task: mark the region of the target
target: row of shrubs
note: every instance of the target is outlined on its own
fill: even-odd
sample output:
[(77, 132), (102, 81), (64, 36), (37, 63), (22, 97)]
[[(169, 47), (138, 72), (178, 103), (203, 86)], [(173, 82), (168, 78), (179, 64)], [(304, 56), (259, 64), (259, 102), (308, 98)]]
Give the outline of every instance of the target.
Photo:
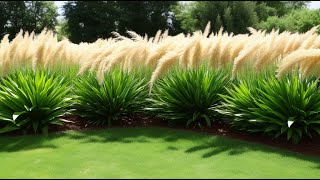
[(131, 73), (115, 70), (106, 73), (102, 83), (97, 80), (95, 75), (90, 73), (75, 78), (71, 78), (53, 70), (40, 70), (34, 71), (30, 70), (16, 71), (2, 78), (0, 85), (0, 133), (17, 130), (26, 131), (32, 129), (36, 132), (41, 131), (47, 135), (49, 124), (55, 124), (62, 125), (64, 121), (61, 117), (67, 113), (71, 113), (82, 116), (90, 122), (99, 125), (110, 124), (120, 119), (123, 114), (141, 111), (151, 113), (170, 121), (184, 123), (188, 125), (211, 126), (213, 121), (219, 119), (231, 124), (235, 129), (251, 132), (261, 132), (274, 137), (285, 136), (294, 143), (299, 143), (304, 136), (320, 135), (320, 90), (317, 85), (317, 78), (305, 78), (292, 74), (278, 79), (272, 75), (267, 75), (241, 80), (231, 80), (226, 70), (212, 70), (202, 67), (197, 69), (187, 70), (175, 69), (158, 80), (150, 92), (147, 77), (138, 73)]

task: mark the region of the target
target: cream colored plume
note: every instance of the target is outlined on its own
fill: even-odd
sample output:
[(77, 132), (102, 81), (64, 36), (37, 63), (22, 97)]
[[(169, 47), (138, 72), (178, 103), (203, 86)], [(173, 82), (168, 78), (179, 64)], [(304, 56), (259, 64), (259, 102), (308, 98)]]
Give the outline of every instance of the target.
[[(299, 68), (304, 69), (304, 68), (309, 69), (311, 69), (309, 68), (320, 60), (320, 49), (311, 49), (307, 50), (301, 49), (303, 50), (298, 50), (291, 53), (285, 57), (282, 61), (282, 62), (277, 69), (277, 76), (279, 77), (289, 72), (289, 70), (294, 69), (292, 68), (299, 66), (302, 62), (302, 67)], [(303, 67), (307, 65), (309, 67)], [(303, 73), (307, 73), (309, 72), (305, 72)], [(308, 63), (311, 62), (313, 63)]]

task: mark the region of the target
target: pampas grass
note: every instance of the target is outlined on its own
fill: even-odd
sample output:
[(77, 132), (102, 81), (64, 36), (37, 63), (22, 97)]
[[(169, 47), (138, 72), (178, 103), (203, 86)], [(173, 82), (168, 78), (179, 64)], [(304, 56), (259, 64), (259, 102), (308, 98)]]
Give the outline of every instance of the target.
[(133, 31), (127, 31), (129, 37), (123, 36), (116, 32), (112, 33), (113, 37), (106, 39), (98, 39), (92, 43), (83, 43), (75, 44), (66, 39), (58, 41), (56, 35), (51, 31), (45, 29), (39, 34), (20, 31), (11, 42), (6, 34), (2, 39), (0, 45), (0, 57), (1, 75), (4, 75), (16, 69), (24, 67), (32, 67), (34, 70), (38, 68), (52, 68), (60, 66), (73, 66), (78, 67), (78, 76), (88, 71), (96, 73), (98, 78), (103, 76), (105, 72), (117, 67), (130, 71), (134, 69), (146, 68), (153, 71), (150, 83), (150, 87), (162, 75), (176, 64), (181, 68), (191, 69), (196, 67), (200, 64), (206, 63), (208, 67), (213, 69), (230, 67), (232, 64), (232, 77), (236, 77), (244, 69), (257, 73), (262, 72), (271, 67), (278, 66), (277, 72), (279, 76), (299, 67), (299, 71), (304, 75), (308, 75), (316, 69), (319, 63), (318, 56), (320, 45), (320, 36), (316, 33), (318, 26), (314, 27), (305, 33), (293, 33), (285, 31), (281, 33), (274, 29), (269, 33), (264, 30), (258, 30), (251, 27), (248, 28), (249, 33), (236, 35), (226, 32), (222, 28), (217, 32), (210, 32), (210, 21), (203, 31), (197, 31), (186, 35), (181, 33), (175, 36), (170, 36), (168, 30), (158, 30), (153, 37), (146, 35), (142, 36)]
[(289, 54), (289, 55), (284, 58), (282, 62), (277, 69), (277, 76), (279, 77), (283, 75), (288, 73), (290, 69), (300, 66), (300, 68), (303, 72), (303, 74), (307, 74), (309, 70), (310, 71), (311, 71), (311, 67), (314, 68), (319, 68), (318, 63), (320, 60), (320, 49), (311, 49), (307, 50), (303, 49), (302, 50), (298, 50)]

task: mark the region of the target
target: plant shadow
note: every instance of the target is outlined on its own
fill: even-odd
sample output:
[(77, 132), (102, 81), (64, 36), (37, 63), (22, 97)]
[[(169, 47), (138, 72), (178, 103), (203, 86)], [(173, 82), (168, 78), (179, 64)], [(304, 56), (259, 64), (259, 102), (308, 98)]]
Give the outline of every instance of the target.
[[(0, 152), (12, 152), (44, 148), (60, 148), (51, 141), (58, 138), (63, 138), (77, 140), (82, 144), (101, 143), (122, 143), (126, 144), (131, 143), (144, 143), (167, 142), (168, 144), (167, 151), (180, 151), (187, 154), (203, 152), (201, 155), (203, 159), (212, 158), (221, 153), (226, 153), (231, 156), (235, 156), (254, 151), (258, 151), (273, 154), (277, 154), (284, 157), (291, 157), (302, 160), (312, 162), (317, 165), (313, 168), (320, 169), (320, 157), (307, 156), (297, 153), (284, 150), (278, 148), (260, 144), (238, 140), (220, 136), (204, 135), (206, 136), (198, 136), (202, 133), (196, 133), (192, 131), (158, 127), (150, 128), (144, 128), (139, 127), (135, 128), (111, 128), (96, 130), (68, 131), (56, 133), (52, 133), (47, 137), (39, 135), (30, 135), (15, 137), (0, 137)], [(179, 144), (179, 140), (189, 140), (194, 145), (187, 145), (187, 147), (182, 148), (175, 146)]]
[[(166, 142), (175, 142), (182, 138), (188, 138), (188, 136), (181, 135), (181, 132), (177, 132), (173, 130), (166, 128), (143, 128), (139, 127), (137, 128), (133, 127), (131, 128), (111, 128), (100, 130), (105, 132), (96, 133), (95, 134), (96, 130), (90, 130), (80, 131), (75, 134), (70, 134), (68, 137), (72, 139), (81, 139), (81, 143), (108, 143), (112, 142), (123, 143), (151, 143), (150, 139), (155, 140), (163, 140)], [(197, 139), (194, 136), (193, 139)]]
[[(270, 154), (274, 153), (284, 157), (291, 157), (296, 158), (307, 161), (313, 162), (319, 165), (314, 168), (320, 169), (320, 157), (310, 156), (305, 155), (297, 153), (266, 145), (243, 141), (226, 137), (207, 135), (210, 136), (209, 141), (199, 141), (199, 132), (197, 133), (191, 131), (185, 130), (166, 128), (162, 128), (158, 127), (156, 128), (110, 128), (115, 130), (110, 133), (107, 128), (104, 133), (92, 133), (93, 131), (83, 131), (79, 134), (75, 135), (71, 135), (70, 138), (75, 139), (82, 139), (82, 143), (90, 143), (94, 142), (105, 143), (111, 142), (126, 143), (150, 143), (154, 140), (162, 140), (171, 144), (167, 148), (167, 150), (172, 151), (182, 151), (186, 153), (191, 153), (200, 151), (204, 151), (201, 158), (214, 158), (215, 155), (222, 153), (226, 153), (231, 156), (235, 156), (250, 152), (255, 151), (265, 152)], [(190, 147), (186, 149), (180, 149), (175, 146), (175, 143), (179, 143), (177, 141), (182, 139), (189, 140), (195, 142), (203, 142), (199, 143), (195, 146)], [(208, 138), (205, 135), (204, 138)]]
[(192, 153), (196, 152), (203, 151), (202, 158), (213, 158), (217, 155), (221, 153), (226, 153), (231, 156), (235, 156), (254, 151), (258, 151), (263, 152), (270, 154), (275, 154), (279, 155), (283, 157), (291, 157), (302, 160), (311, 162), (317, 165), (313, 168), (320, 169), (320, 157), (307, 155), (302, 154), (266, 145), (248, 142), (241, 140), (233, 139), (226, 137), (215, 136), (215, 137), (209, 140), (208, 142), (188, 148), (183, 152), (188, 153)]
[(50, 143), (50, 141), (48, 141), (49, 137), (46, 137), (42, 135), (32, 135), (34, 136), (28, 135), (24, 135), (26, 136), (8, 137), (0, 137), (0, 152), (13, 152), (29, 150), (44, 148), (48, 148), (53, 149), (59, 148), (57, 146)]
[(215, 138), (204, 144), (194, 146), (184, 151), (187, 153), (191, 153), (199, 151), (205, 151), (207, 152), (202, 155), (203, 158), (209, 158), (215, 155), (217, 155), (224, 152), (228, 152), (229, 155), (237, 155), (245, 153), (249, 151), (253, 151), (258, 149), (254, 146), (250, 147), (243, 143), (240, 142), (226, 141), (224, 138), (216, 137)]
[(179, 134), (171, 130), (168, 130), (171, 132), (167, 133), (166, 128), (160, 128), (161, 130), (155, 130), (147, 128), (130, 128), (130, 131), (126, 128), (108, 128), (106, 129), (101, 129), (98, 134), (96, 130), (67, 131), (52, 133), (47, 136), (41, 135), (31, 135), (9, 136), (0, 136), (0, 152), (13, 152), (29, 150), (43, 148), (58, 148), (58, 146), (51, 143), (51, 139), (52, 140), (60, 138), (65, 138), (69, 139), (78, 140), (82, 143), (109, 143), (113, 142), (122, 143), (149, 143), (151, 139), (158, 139), (164, 140), (167, 142), (174, 142), (181, 138)]

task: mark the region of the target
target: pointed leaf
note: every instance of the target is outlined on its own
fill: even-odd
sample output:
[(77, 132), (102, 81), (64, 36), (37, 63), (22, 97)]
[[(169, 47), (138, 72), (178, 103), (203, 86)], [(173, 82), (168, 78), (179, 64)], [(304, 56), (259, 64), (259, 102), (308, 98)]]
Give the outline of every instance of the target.
[(15, 120), (21, 115), (27, 113), (27, 111), (24, 111), (20, 112), (14, 112), (13, 115), (13, 120)]

